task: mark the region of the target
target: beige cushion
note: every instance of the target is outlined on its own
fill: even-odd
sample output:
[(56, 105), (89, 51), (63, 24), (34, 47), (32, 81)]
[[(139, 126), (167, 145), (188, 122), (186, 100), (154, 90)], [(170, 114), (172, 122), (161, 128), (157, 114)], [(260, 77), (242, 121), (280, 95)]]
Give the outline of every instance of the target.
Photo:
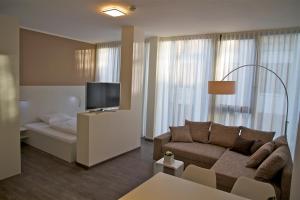
[(210, 144), (207, 144), (195, 142), (191, 143), (186, 143), (170, 142), (164, 145), (163, 144), (162, 151), (164, 152), (168, 150), (173, 152), (175, 157), (187, 158), (190, 160), (196, 161), (200, 161), (206, 164), (206, 166), (212, 166), (221, 156), (225, 151), (226, 149), (222, 147)]
[(272, 142), (268, 142), (258, 149), (255, 153), (251, 155), (246, 164), (246, 167), (255, 168), (259, 166), (265, 159), (266, 158), (272, 153), (275, 147), (274, 143)]
[(263, 141), (259, 140), (255, 140), (253, 144), (250, 149), (250, 153), (252, 154), (256, 152), (259, 148), (265, 144)]
[(275, 143), (275, 148), (277, 148), (283, 145), (288, 145), (288, 144), (287, 140), (285, 136), (280, 136), (276, 138), (276, 140), (275, 138), (273, 142)]
[(239, 134), (239, 127), (231, 126), (225, 126), (220, 124), (214, 123), (212, 123), (210, 136), (210, 140), (209, 140), (211, 144), (219, 145), (225, 147), (231, 147), (234, 145), (235, 141)]
[(209, 130), (211, 123), (212, 122), (194, 122), (186, 120), (185, 123), (190, 129), (191, 136), (194, 142), (195, 141), (204, 143), (208, 143), (209, 139)]
[(260, 165), (256, 171), (255, 178), (255, 179), (262, 180), (266, 180), (264, 181), (270, 180), (285, 166), (288, 161), (289, 157), (289, 151), (287, 146), (283, 145), (284, 146), (281, 146), (277, 149)]
[(254, 140), (248, 140), (241, 137), (237, 137), (235, 142), (232, 148), (229, 149), (232, 151), (234, 151), (245, 155), (249, 155), (251, 154), (250, 150), (254, 142)]
[(190, 134), (189, 127), (187, 126), (179, 126), (177, 127), (170, 127), (171, 137), (172, 142), (193, 142), (192, 138)]
[(272, 140), (274, 136), (275, 132), (269, 132), (263, 131), (252, 129), (245, 127), (241, 127), (241, 137), (245, 139), (252, 140), (260, 140), (264, 142), (265, 143), (272, 141)]
[(241, 176), (245, 176), (250, 178), (254, 178), (256, 169), (250, 168), (245, 167), (247, 161), (249, 157), (245, 155), (235, 152), (231, 151), (228, 149), (213, 166), (212, 169), (216, 172), (217, 176), (217, 184), (220, 186), (226, 186), (226, 188), (230, 188), (231, 189), (235, 182), (237, 178)]

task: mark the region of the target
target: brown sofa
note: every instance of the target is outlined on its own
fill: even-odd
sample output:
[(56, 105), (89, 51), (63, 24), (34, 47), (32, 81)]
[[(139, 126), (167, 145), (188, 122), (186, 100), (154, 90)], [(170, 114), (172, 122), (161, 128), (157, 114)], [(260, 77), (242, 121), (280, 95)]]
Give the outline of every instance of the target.
[[(236, 180), (239, 176), (245, 176), (250, 178), (254, 178), (255, 173), (256, 169), (246, 167), (246, 161), (250, 157), (230, 150), (226, 148), (217, 145), (195, 142), (190, 143), (178, 142), (171, 142), (171, 135), (169, 132), (159, 136), (154, 139), (154, 148), (153, 159), (157, 160), (163, 157), (164, 152), (168, 150), (173, 152), (176, 159), (183, 161), (186, 166), (190, 164), (194, 164), (201, 167), (207, 168), (211, 168), (216, 171), (217, 179), (217, 188), (226, 191), (230, 192)], [(290, 186), (291, 182), (292, 170), (292, 161), (290, 153), (288, 154), (289, 160), (287, 165), (270, 182), (274, 187), (277, 195), (277, 199), (285, 200), (289, 200)]]

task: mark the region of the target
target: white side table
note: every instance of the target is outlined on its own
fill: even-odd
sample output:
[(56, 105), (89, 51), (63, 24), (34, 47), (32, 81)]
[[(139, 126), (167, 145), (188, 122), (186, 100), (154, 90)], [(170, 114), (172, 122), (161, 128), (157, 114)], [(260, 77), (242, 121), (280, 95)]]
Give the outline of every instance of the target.
[(161, 158), (161, 159), (155, 162), (154, 165), (154, 174), (159, 173), (157, 172), (162, 172), (173, 175), (178, 177), (182, 177), (181, 176), (183, 172), (184, 167), (184, 163), (182, 161), (176, 160), (175, 159), (173, 163), (168, 163), (164, 162), (164, 158)]

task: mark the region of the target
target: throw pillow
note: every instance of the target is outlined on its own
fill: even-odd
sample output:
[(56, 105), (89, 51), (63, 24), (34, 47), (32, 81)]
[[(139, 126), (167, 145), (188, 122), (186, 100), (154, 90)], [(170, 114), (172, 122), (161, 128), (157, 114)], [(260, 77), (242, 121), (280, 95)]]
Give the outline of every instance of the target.
[(256, 171), (255, 178), (255, 179), (265, 181), (271, 180), (286, 164), (288, 162), (289, 156), (288, 158), (289, 152), (289, 150), (287, 146), (283, 145), (284, 146), (281, 146), (277, 149), (260, 165)]
[(250, 151), (251, 155), (256, 152), (259, 148), (265, 144), (262, 140), (255, 140), (252, 146), (251, 145)]
[(275, 148), (277, 148), (283, 145), (288, 145), (288, 144), (287, 140), (285, 136), (281, 136), (277, 137), (273, 142), (275, 143)]
[(220, 124), (214, 123), (212, 123), (210, 137), (209, 143), (221, 146), (228, 148), (233, 147), (233, 145), (236, 139), (239, 135), (239, 131), (240, 131), (239, 127), (231, 126), (225, 126)]
[(51, 122), (64, 121), (72, 119), (71, 117), (65, 114), (61, 113), (53, 113), (49, 114), (43, 114), (39, 116), (39, 119), (45, 123), (50, 124)]
[(237, 137), (233, 146), (230, 150), (246, 155), (250, 155), (250, 150), (254, 142), (254, 140), (249, 140), (239, 137)]
[(185, 123), (185, 125), (189, 126), (190, 130), (190, 133), (193, 140), (194, 141), (205, 143), (208, 143), (209, 139), (209, 130), (211, 123), (212, 122), (194, 122), (186, 120)]
[(258, 149), (255, 153), (250, 156), (246, 164), (246, 167), (253, 168), (255, 168), (259, 166), (273, 151), (275, 147), (275, 144), (272, 142), (268, 142)]
[(275, 134), (275, 132), (271, 132), (263, 131), (252, 129), (245, 127), (241, 127), (241, 137), (245, 138), (243, 139), (254, 140), (260, 140), (264, 142), (265, 143), (272, 141), (273, 138)]
[(171, 137), (171, 141), (174, 142), (193, 142), (192, 138), (190, 134), (189, 127), (187, 126), (180, 126), (176, 127), (170, 127)]

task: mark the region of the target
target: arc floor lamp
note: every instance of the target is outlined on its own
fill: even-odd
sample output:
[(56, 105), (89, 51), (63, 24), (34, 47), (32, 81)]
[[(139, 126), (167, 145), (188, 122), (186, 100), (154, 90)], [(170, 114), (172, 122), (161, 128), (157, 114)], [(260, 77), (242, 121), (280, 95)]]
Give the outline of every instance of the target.
[(273, 74), (278, 78), (283, 87), (285, 92), (286, 102), (286, 114), (285, 121), (284, 134), (286, 137), (287, 133), (288, 120), (289, 106), (289, 101), (288, 94), (286, 86), (283, 81), (278, 74), (277, 74), (272, 70), (266, 67), (260, 65), (254, 64), (249, 64), (245, 65), (242, 65), (235, 68), (227, 74), (225, 75), (221, 81), (209, 81), (208, 84), (208, 93), (210, 94), (229, 95), (235, 94), (235, 82), (237, 81), (225, 81), (225, 80), (229, 75), (238, 70), (242, 68), (249, 67), (260, 68), (272, 73)]

